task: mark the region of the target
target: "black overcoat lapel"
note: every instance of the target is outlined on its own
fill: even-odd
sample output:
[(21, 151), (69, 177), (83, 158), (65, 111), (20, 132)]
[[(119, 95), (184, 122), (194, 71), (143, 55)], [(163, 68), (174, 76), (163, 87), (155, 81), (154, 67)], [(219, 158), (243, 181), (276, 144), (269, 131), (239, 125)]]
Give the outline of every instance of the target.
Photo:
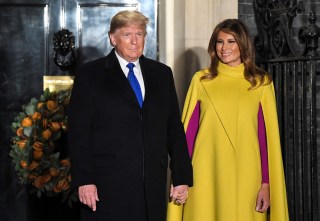
[(142, 55), (140, 58), (140, 66), (144, 81), (145, 91), (144, 105), (148, 103), (151, 98), (152, 100), (152, 96), (155, 91), (157, 91), (158, 85), (156, 70), (156, 69), (153, 65), (149, 63), (147, 59)]
[(114, 51), (112, 51), (107, 57), (106, 63), (105, 66), (105, 71), (107, 79), (108, 80), (112, 81), (118, 93), (122, 95), (126, 100), (127, 98), (130, 102), (134, 102), (140, 109), (140, 107), (134, 92), (131, 87), (121, 68), (121, 67), (117, 58)]

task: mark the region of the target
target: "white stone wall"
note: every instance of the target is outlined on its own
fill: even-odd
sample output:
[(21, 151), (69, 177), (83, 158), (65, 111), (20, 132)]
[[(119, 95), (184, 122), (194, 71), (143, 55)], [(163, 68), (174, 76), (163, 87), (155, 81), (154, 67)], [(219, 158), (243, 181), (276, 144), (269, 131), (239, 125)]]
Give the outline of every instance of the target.
[(209, 64), (209, 58), (207, 54), (207, 47), (212, 32), (216, 24), (226, 18), (237, 18), (238, 14), (238, 0), (159, 0), (159, 60), (170, 66), (174, 72), (175, 81), (180, 104), (181, 107), (184, 101), (185, 95), (191, 79), (195, 71), (207, 67)]

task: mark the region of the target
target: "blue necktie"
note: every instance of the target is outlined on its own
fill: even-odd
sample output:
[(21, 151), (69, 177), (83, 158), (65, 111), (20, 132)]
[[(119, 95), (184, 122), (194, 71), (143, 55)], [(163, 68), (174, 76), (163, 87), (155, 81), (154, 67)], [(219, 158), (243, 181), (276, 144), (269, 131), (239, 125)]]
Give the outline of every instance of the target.
[(129, 68), (128, 77), (127, 77), (132, 88), (135, 93), (136, 97), (141, 108), (142, 106), (143, 101), (141, 89), (138, 81), (134, 73), (133, 69), (135, 65), (132, 63), (128, 63), (127, 66)]

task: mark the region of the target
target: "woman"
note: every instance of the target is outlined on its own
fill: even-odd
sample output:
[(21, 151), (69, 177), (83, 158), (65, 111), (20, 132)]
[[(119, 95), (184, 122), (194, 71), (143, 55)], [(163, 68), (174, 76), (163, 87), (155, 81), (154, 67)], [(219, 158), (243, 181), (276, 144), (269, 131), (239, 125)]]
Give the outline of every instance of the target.
[(255, 58), (254, 50), (247, 27), (238, 19), (227, 19), (217, 25), (211, 37), (208, 48), (211, 59), (210, 68), (197, 72), (194, 76), (190, 85), (185, 103), (182, 117), (187, 135), (189, 151), (192, 161), (194, 173), (194, 186), (189, 188), (188, 199), (184, 205), (169, 203), (167, 221), (266, 221), (268, 216), (270, 221), (289, 221), (279, 134), (274, 88), (270, 75), (254, 64)]

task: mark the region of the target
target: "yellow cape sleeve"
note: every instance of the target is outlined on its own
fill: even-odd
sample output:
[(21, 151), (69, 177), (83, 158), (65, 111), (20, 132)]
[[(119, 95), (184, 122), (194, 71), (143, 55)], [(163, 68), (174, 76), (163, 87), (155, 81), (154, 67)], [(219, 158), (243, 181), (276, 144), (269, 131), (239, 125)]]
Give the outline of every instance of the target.
[(289, 219), (287, 203), (287, 199), (285, 182), (280, 140), (278, 121), (276, 105), (276, 101), (274, 87), (273, 82), (268, 85), (263, 86), (261, 101), (265, 121), (267, 142), (268, 150), (269, 172), (270, 196), (270, 221), (288, 221)]
[(182, 115), (182, 121), (184, 125), (185, 130), (187, 129), (189, 122), (190, 119), (196, 105), (199, 100), (199, 97), (200, 91), (202, 87), (200, 80), (200, 79), (204, 72), (200, 71), (202, 72), (197, 72), (193, 77), (188, 90), (184, 105)]

